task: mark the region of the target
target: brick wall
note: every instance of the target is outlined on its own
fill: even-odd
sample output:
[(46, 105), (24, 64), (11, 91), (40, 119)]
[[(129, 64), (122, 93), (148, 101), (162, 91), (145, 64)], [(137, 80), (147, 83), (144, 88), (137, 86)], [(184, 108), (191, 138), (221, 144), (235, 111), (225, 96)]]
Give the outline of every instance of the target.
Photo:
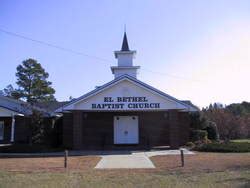
[(63, 141), (62, 142), (64, 146), (65, 147), (70, 149), (73, 148), (73, 114), (71, 113), (64, 113), (63, 116), (63, 132), (62, 137)]
[(76, 149), (104, 149), (113, 146), (114, 137), (113, 126), (113, 116), (130, 116), (134, 115), (139, 117), (139, 145), (143, 147), (164, 146), (169, 146), (169, 145), (173, 148), (179, 148), (177, 147), (188, 141), (189, 130), (189, 126), (187, 118), (188, 118), (187, 113), (181, 112), (181, 113), (174, 110), (164, 112), (110, 112), (87, 112), (75, 111), (72, 113), (65, 113), (63, 117), (63, 140), (64, 146), (69, 147)]

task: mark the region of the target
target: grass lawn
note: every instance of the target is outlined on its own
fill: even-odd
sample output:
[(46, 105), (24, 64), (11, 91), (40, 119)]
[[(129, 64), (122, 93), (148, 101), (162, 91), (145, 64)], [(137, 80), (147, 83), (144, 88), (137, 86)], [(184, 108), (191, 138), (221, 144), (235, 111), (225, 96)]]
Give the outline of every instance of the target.
[(0, 187), (28, 187), (77, 187), (159, 187), (179, 187), (183, 188), (194, 187), (205, 187), (250, 187), (250, 153), (199, 153), (196, 155), (185, 156), (185, 168), (180, 167), (180, 163), (179, 156), (156, 156), (151, 158), (157, 168), (155, 169), (136, 169), (100, 170), (92, 169), (99, 160), (99, 157), (88, 156), (84, 157), (70, 157), (68, 170), (63, 169), (63, 157), (45, 158), (11, 158), (0, 159)]
[(234, 139), (236, 140), (231, 140), (231, 142), (244, 143), (250, 143), (250, 139)]
[(206, 188), (216, 187), (220, 188), (227, 187), (250, 187), (250, 181), (249, 179), (250, 175), (250, 171), (244, 170), (239, 171), (230, 171), (206, 173), (176, 173), (160, 172), (148, 173), (132, 172), (134, 171), (123, 173), (118, 171), (102, 172), (96, 172), (92, 171), (88, 173), (75, 172), (55, 173), (16, 173), (0, 172), (0, 179), (1, 183), (0, 187), (18, 187), (22, 188), (37, 187), (50, 187), (54, 188), (75, 187), (92, 187), (96, 188), (101, 187), (113, 187), (117, 188), (122, 187), (167, 187), (171, 188), (175, 187), (186, 188), (192, 187), (193, 188)]

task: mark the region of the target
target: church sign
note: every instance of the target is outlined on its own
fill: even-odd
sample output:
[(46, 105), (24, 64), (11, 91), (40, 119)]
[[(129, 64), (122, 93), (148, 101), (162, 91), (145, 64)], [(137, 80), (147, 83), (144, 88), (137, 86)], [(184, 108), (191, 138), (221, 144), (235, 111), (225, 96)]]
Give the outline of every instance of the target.
[(147, 98), (148, 97), (115, 97), (117, 98), (111, 97), (104, 97), (102, 103), (92, 103), (92, 109), (96, 110), (100, 109), (104, 110), (109, 109), (120, 109), (118, 110), (127, 109), (159, 109), (160, 107), (160, 103), (150, 103)]

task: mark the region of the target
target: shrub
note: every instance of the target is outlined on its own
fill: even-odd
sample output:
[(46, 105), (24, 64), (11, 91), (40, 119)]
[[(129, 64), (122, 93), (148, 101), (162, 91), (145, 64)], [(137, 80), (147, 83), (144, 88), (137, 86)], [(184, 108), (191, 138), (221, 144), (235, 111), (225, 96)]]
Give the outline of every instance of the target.
[(214, 143), (204, 144), (196, 147), (195, 150), (199, 151), (208, 152), (250, 152), (250, 144), (242, 142), (243, 143), (227, 142), (222, 143), (216, 142), (212, 142)]
[(191, 133), (191, 140), (194, 141), (202, 141), (207, 140), (207, 135), (208, 135), (206, 130), (192, 130)]
[[(207, 137), (208, 139), (213, 140), (217, 140), (219, 139), (219, 135), (216, 123), (208, 120), (204, 114), (199, 112), (195, 113), (190, 114), (190, 125), (191, 129), (196, 130), (192, 133), (191, 134), (191, 139), (192, 141), (205, 140), (206, 138), (199, 138), (199, 136), (205, 137), (204, 136), (205, 133), (197, 133), (197, 130), (203, 130), (207, 132)], [(202, 135), (199, 135), (200, 134)]]
[(217, 124), (211, 121), (209, 121), (205, 124), (208, 124), (205, 126), (207, 127), (203, 129), (206, 130), (208, 134), (208, 139), (213, 140), (219, 140), (219, 135), (218, 130), (216, 125)]
[(194, 148), (195, 146), (196, 145), (192, 142), (188, 142), (187, 141), (186, 146), (190, 148)]

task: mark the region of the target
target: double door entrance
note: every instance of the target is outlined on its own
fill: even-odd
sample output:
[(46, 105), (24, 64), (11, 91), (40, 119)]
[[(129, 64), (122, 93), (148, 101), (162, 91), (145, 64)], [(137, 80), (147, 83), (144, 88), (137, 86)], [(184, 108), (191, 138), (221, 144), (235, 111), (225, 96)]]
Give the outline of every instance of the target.
[(138, 116), (114, 116), (114, 144), (138, 144), (139, 142), (138, 123)]

